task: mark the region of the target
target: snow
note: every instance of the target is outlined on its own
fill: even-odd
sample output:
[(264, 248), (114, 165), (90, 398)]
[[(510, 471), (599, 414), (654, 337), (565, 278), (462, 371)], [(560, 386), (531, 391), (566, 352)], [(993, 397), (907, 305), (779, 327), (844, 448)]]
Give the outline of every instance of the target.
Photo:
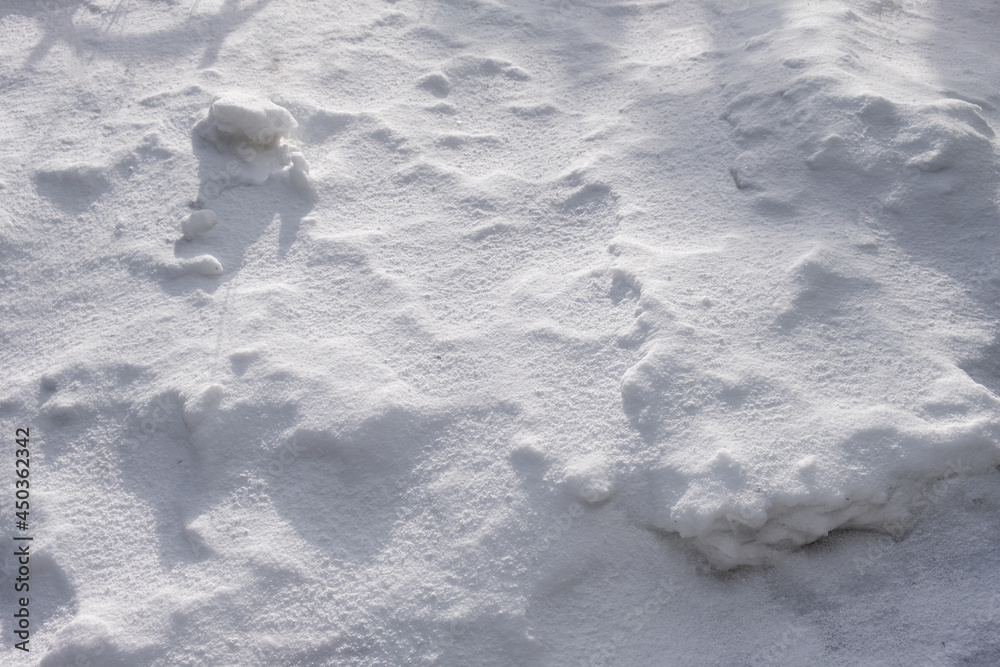
[[(303, 154), (285, 141), (299, 125), (288, 110), (262, 97), (245, 93), (229, 92), (214, 98), (206, 116), (194, 126), (194, 135), (218, 150), (214, 157), (203, 154), (202, 173), (217, 172), (202, 180), (200, 201), (217, 197), (225, 188), (248, 184), (261, 184), (276, 173), (284, 173), (299, 190), (312, 190), (308, 164)], [(226, 159), (223, 167), (220, 158)]]
[(244, 142), (255, 148), (272, 148), (288, 137), (298, 124), (287, 110), (266, 99), (245, 93), (235, 92), (227, 92), (217, 97), (212, 103), (207, 118), (195, 127), (203, 138), (213, 143), (222, 150), (235, 143)]
[(195, 274), (205, 276), (213, 276), (221, 274), (223, 270), (222, 264), (214, 257), (208, 254), (204, 254), (195, 257), (181, 260), (177, 263), (176, 267), (172, 266), (167, 268), (174, 269), (173, 275), (182, 275)]
[(14, 557), (1, 556), (2, 665), (998, 665), (1000, 384), (998, 326), (1000, 11), (991, 0), (678, 0), (670, 3), (611, 0), (362, 0), (355, 3), (114, 0), (11, 3), (0, 7), (0, 137), (7, 152), (0, 164), (0, 419), (13, 447), (14, 429), (31, 426), (31, 653), (14, 649)]
[(181, 230), (185, 238), (189, 241), (202, 234), (210, 230), (217, 224), (218, 220), (216, 214), (211, 209), (205, 209), (191, 213), (181, 221)]

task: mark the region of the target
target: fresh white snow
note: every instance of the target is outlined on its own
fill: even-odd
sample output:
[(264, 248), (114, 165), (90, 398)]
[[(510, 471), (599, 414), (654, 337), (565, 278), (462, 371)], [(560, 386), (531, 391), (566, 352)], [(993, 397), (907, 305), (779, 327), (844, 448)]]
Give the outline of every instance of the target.
[(206, 666), (249, 665), (859, 665), (1000, 665), (1000, 152), (1000, 5), (993, 0), (52, 0), (0, 0), (0, 421), (10, 454), (0, 504), (10, 509), (0, 537), (14, 536), (14, 429), (31, 427), (31, 652), (15, 649), (14, 548), (1, 553), (2, 665)]
[(208, 231), (214, 227), (218, 222), (216, 214), (211, 209), (204, 209), (194, 212), (185, 217), (181, 223), (181, 230), (186, 240), (194, 240), (195, 237)]

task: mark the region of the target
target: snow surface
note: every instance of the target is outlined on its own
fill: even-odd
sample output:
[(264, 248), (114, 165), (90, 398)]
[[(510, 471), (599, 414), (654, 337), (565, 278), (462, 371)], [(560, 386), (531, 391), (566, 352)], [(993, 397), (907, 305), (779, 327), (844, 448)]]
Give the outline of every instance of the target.
[(203, 209), (194, 212), (185, 217), (181, 222), (181, 230), (186, 240), (194, 240), (195, 237), (208, 231), (214, 227), (218, 222), (216, 214), (211, 209)]
[(32, 428), (32, 652), (13, 649), (13, 556), (3, 557), (3, 665), (1000, 665), (1000, 320), (1000, 155), (1000, 5), (992, 0), (363, 0), (333, 3), (316, 0), (0, 0), (0, 287), (0, 418), (12, 444), (15, 427)]

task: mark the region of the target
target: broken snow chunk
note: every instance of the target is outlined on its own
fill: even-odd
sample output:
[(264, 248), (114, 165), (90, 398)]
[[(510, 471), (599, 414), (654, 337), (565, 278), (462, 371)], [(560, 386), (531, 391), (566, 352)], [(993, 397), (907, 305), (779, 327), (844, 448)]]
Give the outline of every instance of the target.
[(215, 276), (223, 274), (223, 268), (220, 262), (216, 258), (211, 255), (205, 254), (194, 258), (182, 261), (180, 266), (183, 273), (203, 275), (204, 276)]
[(297, 151), (290, 153), (291, 164), (288, 168), (288, 174), (292, 185), (301, 190), (308, 190), (312, 188), (312, 182), (309, 173), (309, 165), (302, 153)]
[(309, 166), (301, 152), (286, 141), (298, 124), (288, 110), (264, 98), (249, 94), (233, 92), (220, 95), (212, 104), (208, 113), (194, 128), (194, 135), (214, 147), (218, 152), (205, 151), (201, 155), (203, 176), (198, 200), (203, 203), (219, 195), (223, 190), (242, 185), (261, 185), (273, 176), (287, 174), (292, 185), (305, 190), (311, 189)]
[(208, 117), (198, 125), (202, 137), (215, 144), (223, 143), (233, 144), (248, 140), (252, 145), (262, 148), (272, 148), (288, 137), (297, 124), (289, 111), (265, 98), (241, 92), (230, 92), (217, 97), (211, 106)]

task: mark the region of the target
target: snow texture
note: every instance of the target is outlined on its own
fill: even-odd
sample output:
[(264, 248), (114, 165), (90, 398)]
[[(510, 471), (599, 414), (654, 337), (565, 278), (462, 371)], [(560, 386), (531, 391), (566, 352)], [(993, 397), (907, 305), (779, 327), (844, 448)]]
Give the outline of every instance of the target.
[[(310, 191), (309, 166), (301, 152), (286, 142), (298, 125), (288, 110), (265, 98), (246, 93), (228, 92), (214, 98), (207, 115), (195, 126), (195, 135), (216, 149), (218, 154), (214, 159), (206, 158), (202, 171), (209, 167), (218, 170), (218, 175), (202, 181), (200, 201), (216, 198), (224, 189), (237, 185), (260, 185), (276, 173), (283, 173), (297, 189)], [(219, 161), (220, 157), (225, 159), (224, 165)]]
[(113, 666), (638, 665), (1000, 665), (1000, 486), (1000, 263), (1000, 4), (989, 0), (671, 0), (360, 0), (356, 2), (67, 0), (0, 5), (0, 139), (0, 420), (6, 435), (31, 427), (31, 654), (13, 648), (15, 559), (0, 554), (0, 664)]

